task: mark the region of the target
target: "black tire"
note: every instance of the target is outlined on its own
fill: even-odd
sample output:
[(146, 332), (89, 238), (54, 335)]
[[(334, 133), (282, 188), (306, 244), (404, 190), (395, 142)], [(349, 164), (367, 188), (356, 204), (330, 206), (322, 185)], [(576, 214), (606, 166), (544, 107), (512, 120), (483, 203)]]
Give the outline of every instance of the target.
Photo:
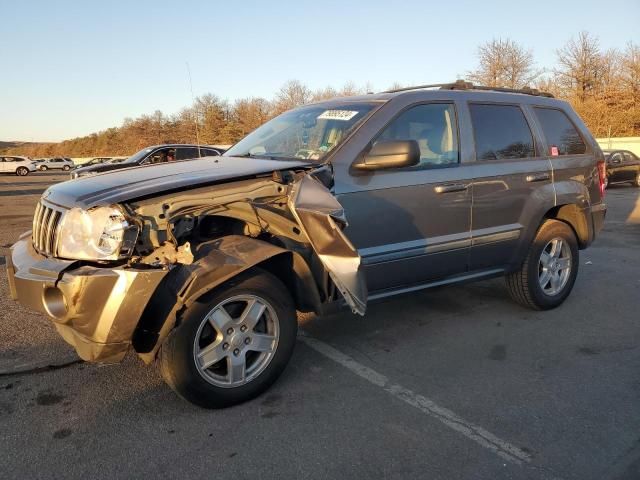
[[(205, 408), (224, 408), (247, 401), (259, 395), (271, 386), (283, 372), (293, 352), (296, 340), (297, 328), (296, 308), (287, 289), (278, 278), (263, 270), (253, 269), (235, 278), (201, 298), (186, 310), (181, 318), (181, 323), (169, 335), (160, 349), (158, 364), (162, 376), (167, 384), (180, 396), (190, 402)], [(201, 337), (201, 325), (207, 329), (206, 316), (224, 302), (242, 295), (254, 296), (267, 302), (275, 313), (279, 326), (279, 333), (276, 347), (264, 369), (256, 376), (240, 386), (218, 386), (205, 379), (206, 372), (202, 373), (196, 363), (196, 336)], [(223, 360), (228, 368), (232, 353), (229, 349), (225, 354), (230, 358)], [(221, 336), (209, 326), (214, 335)]]
[[(546, 220), (539, 229), (530, 247), (527, 255), (520, 269), (506, 276), (506, 284), (512, 298), (518, 303), (526, 307), (537, 310), (547, 310), (561, 305), (571, 292), (577, 276), (579, 265), (579, 253), (576, 236), (571, 228), (566, 223), (556, 220)], [(566, 242), (571, 254), (570, 261), (570, 270), (565, 284), (555, 295), (548, 295), (540, 284), (539, 278), (540, 270), (540, 263), (543, 251), (553, 239), (561, 239)]]
[(16, 170), (16, 175), (19, 176), (27, 176), (29, 172), (29, 170), (25, 167), (18, 167)]

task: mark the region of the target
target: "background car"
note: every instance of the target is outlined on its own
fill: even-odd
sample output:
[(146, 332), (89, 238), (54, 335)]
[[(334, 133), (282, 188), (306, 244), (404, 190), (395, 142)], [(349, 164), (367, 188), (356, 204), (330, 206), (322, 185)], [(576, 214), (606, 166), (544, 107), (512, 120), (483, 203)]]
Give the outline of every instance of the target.
[(606, 171), (607, 175), (606, 180), (606, 185), (613, 184), (626, 183), (631, 182), (635, 187), (640, 187), (640, 158), (630, 151), (626, 150), (603, 150), (606, 161)]
[(112, 161), (90, 166), (78, 168), (71, 175), (71, 179), (83, 176), (119, 169), (152, 164), (163, 163), (174, 160), (179, 161), (211, 156), (220, 156), (223, 152), (222, 150), (211, 146), (196, 145), (190, 144), (165, 144), (144, 148), (132, 156), (122, 161)]
[(75, 165), (70, 158), (60, 157), (56, 157), (54, 158), (50, 158), (38, 163), (38, 170), (45, 171), (51, 169), (57, 169), (67, 171), (73, 169)]
[(96, 157), (86, 162), (75, 166), (76, 169), (79, 168), (95, 165), (100, 164), (111, 161), (114, 157)]
[(15, 156), (2, 156), (0, 159), (0, 173), (12, 173), (21, 176), (25, 176), (36, 170), (35, 162), (27, 157)]

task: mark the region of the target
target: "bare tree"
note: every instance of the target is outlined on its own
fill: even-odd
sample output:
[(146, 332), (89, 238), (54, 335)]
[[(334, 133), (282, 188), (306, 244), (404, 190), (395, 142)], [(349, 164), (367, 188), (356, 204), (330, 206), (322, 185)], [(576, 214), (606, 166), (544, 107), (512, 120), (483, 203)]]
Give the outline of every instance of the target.
[(567, 96), (574, 96), (579, 102), (584, 102), (588, 96), (595, 93), (602, 85), (606, 69), (606, 64), (600, 49), (598, 39), (587, 32), (583, 31), (578, 34), (577, 38), (571, 38), (567, 44), (556, 52), (557, 54), (558, 67), (555, 71), (559, 85)]
[(274, 108), (275, 108), (275, 113), (281, 113), (292, 108), (300, 106), (310, 102), (312, 98), (312, 93), (309, 88), (297, 80), (290, 80), (281, 87), (276, 96)]
[(467, 74), (467, 79), (473, 82), (492, 87), (502, 87), (518, 89), (530, 85), (540, 77), (542, 71), (535, 68), (535, 64), (531, 50), (525, 49), (514, 41), (509, 39), (494, 39), (478, 47), (477, 55), (479, 63), (477, 69)]

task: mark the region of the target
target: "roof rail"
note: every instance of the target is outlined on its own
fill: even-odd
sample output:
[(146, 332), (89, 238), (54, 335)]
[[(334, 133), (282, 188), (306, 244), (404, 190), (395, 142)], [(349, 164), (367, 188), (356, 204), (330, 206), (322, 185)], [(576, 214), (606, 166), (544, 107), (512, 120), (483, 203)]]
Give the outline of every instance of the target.
[(554, 98), (552, 94), (540, 91), (527, 86), (521, 89), (515, 89), (499, 87), (493, 87), (474, 85), (473, 83), (462, 80), (457, 80), (456, 82), (448, 83), (423, 85), (399, 88), (380, 92), (383, 93), (396, 93), (414, 90), (417, 90), (433, 88), (438, 88), (442, 90), (472, 90), (493, 91), (509, 93), (516, 93)]

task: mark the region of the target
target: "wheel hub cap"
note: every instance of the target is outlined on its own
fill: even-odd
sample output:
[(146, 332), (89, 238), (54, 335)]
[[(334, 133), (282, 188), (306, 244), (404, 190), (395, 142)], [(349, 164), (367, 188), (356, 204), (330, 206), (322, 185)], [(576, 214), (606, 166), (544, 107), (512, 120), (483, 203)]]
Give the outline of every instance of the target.
[(571, 250), (568, 243), (564, 240), (560, 238), (555, 238), (547, 243), (541, 254), (538, 267), (539, 284), (545, 294), (551, 296), (558, 295), (565, 287), (570, 277), (572, 265), (572, 257)]

